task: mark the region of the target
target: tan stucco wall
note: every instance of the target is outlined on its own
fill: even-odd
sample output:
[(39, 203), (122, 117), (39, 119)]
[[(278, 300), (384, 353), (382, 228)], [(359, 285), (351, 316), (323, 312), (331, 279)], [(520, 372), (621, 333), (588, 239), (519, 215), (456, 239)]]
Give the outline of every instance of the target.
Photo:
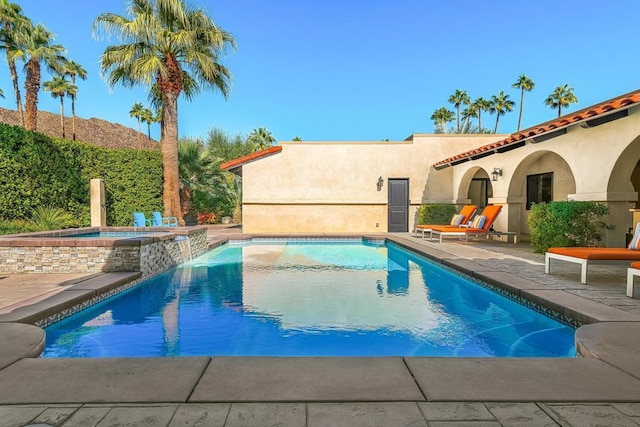
[[(451, 185), (451, 171), (437, 172), (449, 179), (430, 180), (433, 173), (429, 165), (454, 154), (496, 141), (503, 135), (414, 135), (412, 140), (393, 142), (281, 142), (282, 152), (243, 166), (243, 230), (248, 233), (295, 232), (387, 232), (388, 178), (409, 178), (409, 227), (412, 228), (416, 207), (428, 201), (452, 202), (454, 197)], [(380, 175), (384, 180), (383, 190), (377, 191), (376, 184)]]
[[(469, 187), (472, 177), (488, 176), (495, 167), (501, 168), (503, 176), (491, 184), (490, 204), (501, 204), (503, 209), (495, 224), (496, 229), (527, 234), (526, 175), (554, 172), (554, 200), (589, 200), (607, 202), (612, 211), (608, 222), (616, 225), (616, 229), (607, 233), (607, 244), (618, 247), (624, 244), (625, 233), (632, 223), (629, 202), (637, 200), (638, 195), (629, 179), (640, 157), (640, 106), (629, 109), (629, 116), (592, 128), (569, 126), (566, 134), (538, 143), (528, 142), (522, 147), (436, 171), (431, 165), (445, 158), (503, 139), (507, 135), (415, 135), (407, 141), (389, 142), (282, 142), (281, 153), (243, 165), (243, 227), (246, 232), (387, 232), (388, 178), (408, 178), (410, 195), (409, 229), (413, 227), (416, 209), (420, 204), (442, 202), (463, 204), (469, 202)], [(381, 175), (385, 181), (382, 191), (377, 192), (376, 183)]]

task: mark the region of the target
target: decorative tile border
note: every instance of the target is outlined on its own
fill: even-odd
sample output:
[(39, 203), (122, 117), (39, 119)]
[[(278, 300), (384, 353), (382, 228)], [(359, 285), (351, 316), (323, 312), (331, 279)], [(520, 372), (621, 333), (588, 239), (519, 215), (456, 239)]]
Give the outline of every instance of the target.
[(499, 286), (491, 284), (469, 275), (453, 267), (448, 266), (417, 251), (394, 242), (390, 242), (418, 256), (425, 261), (459, 276), (473, 283), (535, 311), (559, 322), (565, 325), (576, 329), (584, 325), (579, 321), (545, 306), (512, 292)]
[(71, 307), (64, 309), (60, 312), (53, 314), (35, 322), (34, 325), (43, 328), (55, 323), (86, 309), (105, 300), (134, 287), (146, 280), (146, 278), (140, 278), (115, 288), (111, 289), (92, 298), (84, 301)]
[[(532, 301), (522, 296), (518, 295), (498, 286), (488, 283), (454, 269), (455, 273), (474, 283), (502, 296), (529, 308), (537, 312), (553, 319), (561, 323), (576, 329), (584, 325), (583, 323), (538, 303)], [(443, 268), (450, 269), (446, 266), (442, 265)]]

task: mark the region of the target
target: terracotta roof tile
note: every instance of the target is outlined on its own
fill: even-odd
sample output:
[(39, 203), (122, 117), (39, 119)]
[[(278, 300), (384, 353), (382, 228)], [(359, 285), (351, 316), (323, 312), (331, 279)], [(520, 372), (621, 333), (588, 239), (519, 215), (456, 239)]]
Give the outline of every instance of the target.
[(229, 170), (237, 168), (255, 160), (275, 154), (282, 151), (282, 146), (274, 146), (264, 150), (256, 152), (231, 160), (220, 165), (221, 170)]
[(495, 152), (498, 148), (507, 146), (530, 138), (537, 137), (582, 121), (593, 119), (594, 117), (640, 103), (640, 90), (629, 93), (561, 117), (532, 127), (515, 133), (504, 139), (463, 153), (458, 154), (433, 164), (433, 168), (440, 169), (450, 166), (453, 162), (461, 162), (463, 158), (467, 160), (480, 153), (491, 151)]

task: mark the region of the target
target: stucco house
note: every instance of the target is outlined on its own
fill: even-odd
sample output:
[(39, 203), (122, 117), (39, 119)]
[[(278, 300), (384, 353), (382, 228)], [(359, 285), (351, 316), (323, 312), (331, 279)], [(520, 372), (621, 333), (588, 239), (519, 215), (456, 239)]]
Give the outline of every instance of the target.
[(485, 204), (499, 204), (504, 207), (495, 224), (495, 229), (528, 235), (527, 220), (531, 203), (555, 200), (588, 200), (606, 202), (612, 211), (607, 221), (617, 227), (607, 232), (606, 243), (610, 246), (622, 246), (634, 220), (632, 211), (637, 208), (640, 188), (640, 89), (510, 135), (444, 134), (414, 134), (403, 141), (339, 142), (287, 141), (269, 149), (227, 162), (221, 168), (243, 175), (243, 230), (248, 233), (301, 232), (399, 232), (413, 230), (417, 208), (424, 203)]

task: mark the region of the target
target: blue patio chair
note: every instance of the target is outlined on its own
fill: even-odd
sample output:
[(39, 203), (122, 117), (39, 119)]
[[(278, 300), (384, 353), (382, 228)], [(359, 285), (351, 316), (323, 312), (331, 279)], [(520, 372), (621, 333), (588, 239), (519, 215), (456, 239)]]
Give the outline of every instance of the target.
[(159, 212), (153, 212), (153, 226), (178, 226), (178, 221), (176, 217), (163, 217), (161, 213)]
[(146, 218), (144, 213), (142, 212), (134, 212), (133, 215), (134, 220), (133, 221), (133, 226), (136, 227), (141, 227), (152, 226), (153, 224), (153, 220), (149, 219)]

